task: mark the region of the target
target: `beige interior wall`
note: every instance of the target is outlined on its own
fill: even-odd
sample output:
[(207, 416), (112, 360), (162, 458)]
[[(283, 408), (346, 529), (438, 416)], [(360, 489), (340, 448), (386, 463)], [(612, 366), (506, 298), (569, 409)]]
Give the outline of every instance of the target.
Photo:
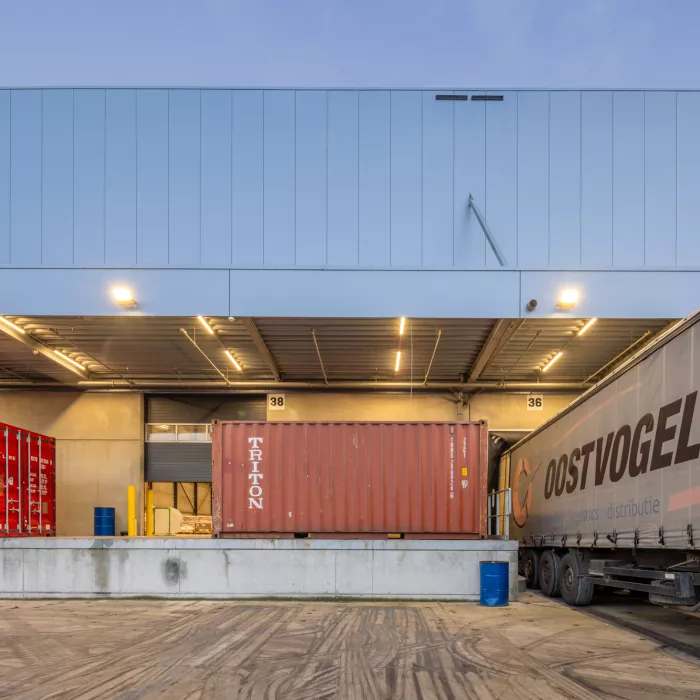
[(533, 430), (554, 416), (574, 400), (579, 394), (543, 394), (543, 411), (533, 411), (527, 410), (527, 394), (484, 393), (473, 395), (464, 411), (464, 419), (473, 421), (488, 420), (490, 430), (506, 430), (510, 429), (521, 430)]
[(153, 490), (153, 507), (158, 508), (173, 507), (174, 503), (173, 488), (173, 484), (170, 482), (153, 482), (152, 486)]
[[(57, 508), (57, 534), (61, 536), (88, 536), (93, 534), (94, 506), (116, 507), (116, 533), (127, 530), (127, 486), (134, 485), (137, 490), (137, 513), (143, 512), (143, 398), (141, 394), (0, 391), (0, 421), (56, 438)], [(143, 526), (139, 517), (137, 527)]]
[[(452, 421), (458, 418), (457, 399), (451, 394), (431, 395), (421, 394), (407, 395), (403, 394), (389, 395), (366, 393), (285, 393), (285, 411), (267, 410), (268, 421)], [(511, 394), (492, 393), (472, 395), (464, 407), (463, 420), (487, 420), (490, 428), (527, 430), (536, 428), (561, 410), (575, 398), (578, 394), (554, 395), (544, 395), (543, 411), (527, 411), (527, 394)]]
[(418, 394), (410, 395), (398, 394), (309, 392), (305, 393), (285, 394), (285, 411), (268, 410), (267, 417), (269, 421), (337, 421), (342, 422), (365, 421), (450, 421), (456, 419), (456, 404), (452, 395), (432, 395)]
[[(173, 486), (173, 482), (152, 482), (154, 502), (154, 507), (173, 507), (174, 503)], [(184, 514), (193, 514), (194, 510), (193, 506), (190, 501), (194, 504), (194, 483), (178, 483), (178, 510)], [(197, 488), (198, 515), (211, 515), (211, 483), (198, 483)]]

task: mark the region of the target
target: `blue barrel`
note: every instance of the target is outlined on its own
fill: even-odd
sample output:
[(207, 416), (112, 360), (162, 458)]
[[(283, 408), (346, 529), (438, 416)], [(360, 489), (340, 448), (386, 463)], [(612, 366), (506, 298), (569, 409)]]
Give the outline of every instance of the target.
[(509, 566), (508, 562), (480, 562), (480, 604), (486, 606), (504, 606), (508, 605), (509, 599)]
[(115, 536), (115, 508), (105, 507), (94, 507), (94, 536)]

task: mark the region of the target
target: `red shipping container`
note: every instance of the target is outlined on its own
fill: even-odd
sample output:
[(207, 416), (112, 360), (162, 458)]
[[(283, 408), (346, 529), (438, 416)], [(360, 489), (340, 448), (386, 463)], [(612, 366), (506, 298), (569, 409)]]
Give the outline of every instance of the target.
[(56, 536), (55, 500), (55, 440), (50, 437), (5, 424), (0, 422), (0, 537), (37, 536)]
[(487, 423), (282, 423), (215, 421), (213, 433), (213, 532), (215, 537), (309, 534), (315, 535), (374, 536), (398, 534), (410, 537), (442, 537), (479, 538), (487, 535)]

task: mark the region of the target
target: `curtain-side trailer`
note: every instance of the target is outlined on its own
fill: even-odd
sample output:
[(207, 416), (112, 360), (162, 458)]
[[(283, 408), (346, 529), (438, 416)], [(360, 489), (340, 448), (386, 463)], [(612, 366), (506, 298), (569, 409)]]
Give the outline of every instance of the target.
[(700, 311), (674, 326), (575, 401), (569, 407), (507, 451), (501, 461), (501, 483), (508, 482), (512, 490), (511, 534), (520, 541), (522, 570), (529, 588), (540, 588), (548, 596), (560, 596), (571, 605), (589, 604), (596, 586), (624, 589), (661, 604), (696, 605), (700, 600), (700, 407), (697, 396), (700, 385)]

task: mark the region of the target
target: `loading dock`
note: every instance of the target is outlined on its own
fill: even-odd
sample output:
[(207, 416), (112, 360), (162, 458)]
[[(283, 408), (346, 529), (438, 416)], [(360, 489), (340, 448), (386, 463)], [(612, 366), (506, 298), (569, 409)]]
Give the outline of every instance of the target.
[[(194, 494), (172, 486), (178, 483), (210, 483), (211, 451), (206, 425), (214, 418), (281, 421), (368, 420), (487, 420), (492, 433), (511, 438), (534, 428), (561, 410), (588, 384), (666, 327), (670, 320), (600, 320), (584, 336), (578, 336), (588, 319), (485, 320), (481, 319), (406, 319), (404, 335), (400, 334), (400, 319), (283, 319), (205, 318), (212, 335), (197, 317), (155, 318), (138, 315), (114, 317), (5, 317), (18, 331), (0, 334), (0, 418), (57, 437), (59, 463), (57, 519), (58, 535), (92, 535), (92, 505), (117, 507), (117, 532), (126, 530), (124, 493), (129, 483), (138, 486), (138, 512), (144, 512), (144, 483), (157, 484), (158, 506), (175, 507), (175, 493), (189, 511)], [(85, 377), (48, 358), (56, 350), (85, 369)], [(567, 353), (546, 375), (540, 370), (563, 347)], [(394, 372), (397, 347), (404, 353), (398, 372)], [(36, 354), (26, 342), (39, 343), (46, 352)], [(531, 410), (527, 400), (535, 395), (540, 405)], [(242, 371), (236, 370), (225, 351), (237, 359)], [(272, 399), (284, 401), (283, 407), (270, 405)]]

